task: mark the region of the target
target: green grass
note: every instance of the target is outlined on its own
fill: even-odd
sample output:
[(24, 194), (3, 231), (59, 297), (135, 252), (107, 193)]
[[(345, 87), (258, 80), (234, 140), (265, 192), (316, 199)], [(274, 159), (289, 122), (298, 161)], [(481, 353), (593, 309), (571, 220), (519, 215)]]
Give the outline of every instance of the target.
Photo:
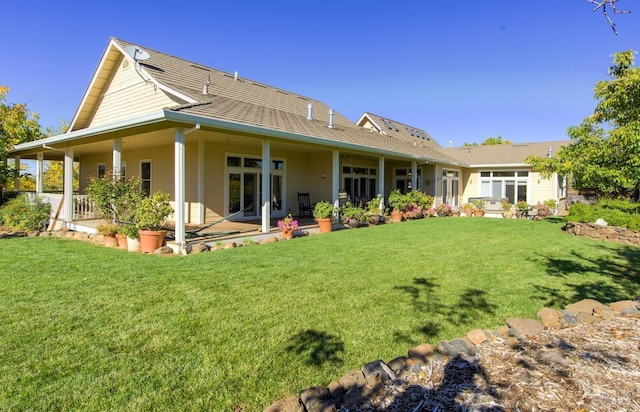
[(231, 410), (235, 406), (257, 411), (308, 386), (324, 385), (371, 360), (395, 358), (417, 344), (462, 336), (472, 328), (497, 328), (508, 317), (531, 317), (543, 306), (558, 308), (586, 297), (608, 302), (640, 296), (640, 249), (565, 235), (557, 221), (446, 218), (431, 219), (337, 232), (271, 244), (179, 257), (134, 254), (67, 239), (51, 238), (0, 239), (0, 410)]

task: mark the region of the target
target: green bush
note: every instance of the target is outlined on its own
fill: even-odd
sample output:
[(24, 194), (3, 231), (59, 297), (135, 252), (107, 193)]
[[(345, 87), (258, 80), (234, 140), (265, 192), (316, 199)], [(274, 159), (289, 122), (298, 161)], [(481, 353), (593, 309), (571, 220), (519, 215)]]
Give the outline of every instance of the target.
[(39, 230), (43, 228), (50, 216), (50, 211), (51, 207), (49, 203), (44, 203), (41, 198), (37, 197), (30, 199), (25, 195), (21, 195), (7, 202), (0, 210), (0, 224), (5, 225), (18, 230)]
[(600, 218), (604, 219), (609, 225), (615, 226), (626, 227), (635, 230), (640, 230), (640, 204), (630, 202), (625, 200), (600, 199), (597, 203), (590, 205), (589, 204), (577, 203), (571, 206), (569, 210), (569, 214), (570, 220), (586, 223), (595, 221)]

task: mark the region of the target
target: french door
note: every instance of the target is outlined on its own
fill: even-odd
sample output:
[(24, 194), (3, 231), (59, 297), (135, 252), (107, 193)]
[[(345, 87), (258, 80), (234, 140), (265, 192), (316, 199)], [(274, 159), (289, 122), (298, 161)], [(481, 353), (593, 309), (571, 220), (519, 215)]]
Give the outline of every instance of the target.
[[(226, 184), (227, 200), (226, 209), (227, 215), (235, 214), (239, 218), (258, 218), (262, 216), (262, 184), (261, 159), (243, 158), (239, 156), (227, 156)], [(276, 217), (284, 217), (284, 162), (280, 160), (273, 160), (270, 186), (271, 206), (271, 216)]]

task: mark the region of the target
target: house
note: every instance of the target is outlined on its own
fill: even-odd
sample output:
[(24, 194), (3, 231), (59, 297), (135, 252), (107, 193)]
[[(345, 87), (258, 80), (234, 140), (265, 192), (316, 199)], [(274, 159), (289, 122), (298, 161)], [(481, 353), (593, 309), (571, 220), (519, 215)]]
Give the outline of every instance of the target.
[[(36, 192), (42, 194), (42, 161), (63, 160), (65, 167), (63, 196), (47, 195), (54, 206), (61, 204), (59, 222), (69, 228), (78, 227), (84, 206), (83, 192), (90, 176), (102, 176), (111, 170), (122, 175), (140, 177), (147, 192), (163, 191), (171, 194), (178, 249), (185, 249), (185, 228), (187, 224), (205, 224), (230, 215), (237, 220), (260, 220), (263, 232), (269, 231), (270, 219), (297, 213), (297, 192), (309, 192), (313, 201), (325, 200), (336, 201), (343, 190), (351, 197), (386, 195), (395, 188), (422, 190), (436, 197), (436, 201), (458, 205), (469, 197), (491, 195), (526, 200), (530, 203), (561, 196), (562, 192), (556, 180), (543, 180), (522, 161), (530, 154), (545, 154), (547, 149), (557, 150), (563, 142), (497, 147), (443, 148), (423, 130), (367, 112), (355, 123), (321, 101), (218, 70), (111, 37), (66, 134), (17, 145), (11, 153), (17, 164), (23, 159), (36, 159)], [(72, 167), (74, 160), (80, 164), (80, 195), (72, 192)]]

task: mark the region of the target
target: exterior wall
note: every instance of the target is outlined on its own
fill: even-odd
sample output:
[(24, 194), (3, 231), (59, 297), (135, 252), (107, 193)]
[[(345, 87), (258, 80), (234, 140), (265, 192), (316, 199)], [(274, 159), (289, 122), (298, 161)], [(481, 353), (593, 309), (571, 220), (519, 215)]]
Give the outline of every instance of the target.
[(122, 119), (136, 117), (166, 107), (178, 105), (179, 103), (171, 99), (168, 95), (151, 83), (144, 81), (133, 65), (126, 60), (122, 60), (118, 68), (105, 92), (89, 126), (90, 127), (111, 123)]

